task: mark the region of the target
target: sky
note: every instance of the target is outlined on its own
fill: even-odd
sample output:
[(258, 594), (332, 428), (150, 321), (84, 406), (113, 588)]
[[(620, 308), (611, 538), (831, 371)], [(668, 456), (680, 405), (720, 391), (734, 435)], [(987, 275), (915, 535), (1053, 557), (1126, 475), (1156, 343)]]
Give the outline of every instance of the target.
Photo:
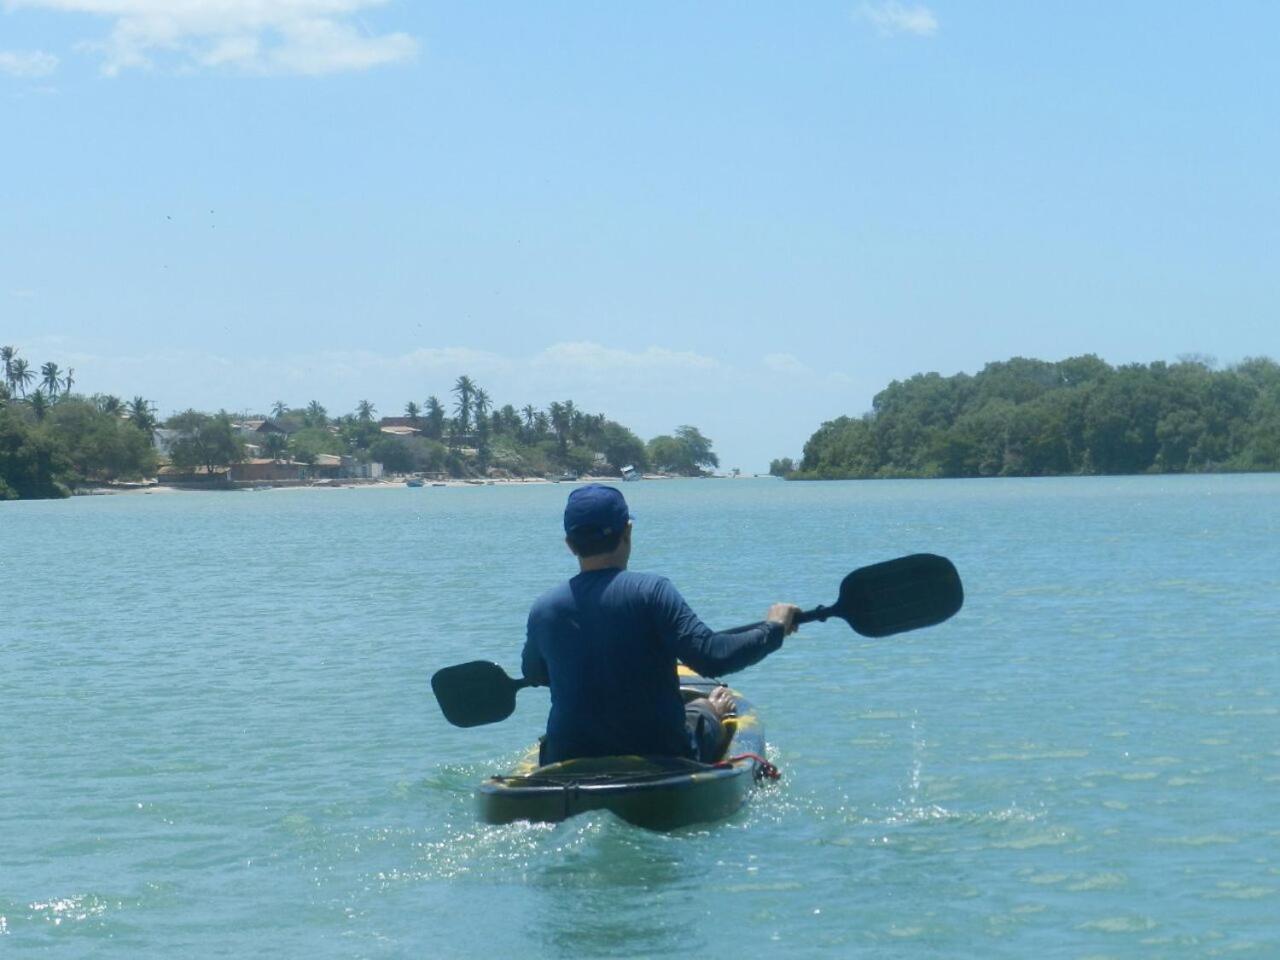
[(470, 374), (501, 406), (571, 399), (651, 437), (689, 423), (713, 439), (723, 467), (762, 472), (773, 457), (796, 456), (823, 420), (863, 413), (889, 382), (932, 370), (949, 375), (1020, 355), (1052, 360), (1089, 352), (1118, 364), (1206, 354), (1226, 365), (1257, 354), (1280, 358), (1280, 5), (1129, 2), (685, 2), (443, 4), (411, 0), (0, 0), (0, 342), (75, 371), (76, 390), (154, 399), (163, 415), (185, 408), (265, 411), (275, 400), (348, 412), (363, 398), (389, 416)]

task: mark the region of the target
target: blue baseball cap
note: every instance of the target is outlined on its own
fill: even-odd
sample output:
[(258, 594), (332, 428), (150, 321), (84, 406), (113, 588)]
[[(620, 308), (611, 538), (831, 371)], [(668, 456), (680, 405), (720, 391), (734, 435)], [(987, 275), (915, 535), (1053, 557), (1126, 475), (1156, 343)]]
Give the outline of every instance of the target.
[(599, 537), (611, 536), (623, 529), (632, 517), (622, 494), (616, 487), (592, 483), (578, 488), (569, 495), (564, 514), (564, 527), (566, 534), (573, 533), (587, 534)]

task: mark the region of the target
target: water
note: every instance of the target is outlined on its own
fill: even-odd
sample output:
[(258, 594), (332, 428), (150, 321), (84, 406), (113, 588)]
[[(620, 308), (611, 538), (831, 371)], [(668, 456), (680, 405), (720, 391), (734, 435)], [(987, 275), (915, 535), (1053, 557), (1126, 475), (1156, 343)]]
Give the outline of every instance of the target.
[(463, 659), (493, 658), (515, 672), (529, 598), (572, 570), (557, 528), (566, 486), (287, 491), (111, 497), (0, 505), (0, 954), (112, 957), (469, 957), (487, 953), (533, 957), (660, 956), (679, 950), (767, 950), (770, 956), (958, 957), (1179, 957), (1280, 955), (1280, 678), (1275, 649), (1280, 588), (1280, 476), (789, 484), (771, 481), (646, 482), (625, 487), (637, 516), (634, 567), (668, 573), (709, 623), (727, 626), (758, 618), (769, 601), (831, 602), (842, 574), (864, 564), (923, 549), (952, 557), (966, 581), (967, 605), (953, 622), (926, 631), (873, 642), (835, 624), (807, 626), (774, 656), (734, 680), (761, 707), (782, 777), (730, 821), (668, 835), (641, 832), (602, 814), (555, 826), (482, 827), (473, 821), (470, 792), (481, 777), (510, 765), (539, 731), (546, 691), (523, 691), (516, 715), (498, 726), (459, 731), (444, 724), (428, 691), (432, 670)]

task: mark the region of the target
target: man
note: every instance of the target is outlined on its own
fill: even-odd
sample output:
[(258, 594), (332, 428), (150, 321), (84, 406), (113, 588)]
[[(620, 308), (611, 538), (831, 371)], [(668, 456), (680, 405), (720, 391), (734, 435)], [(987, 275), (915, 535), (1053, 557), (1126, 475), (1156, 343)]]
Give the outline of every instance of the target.
[(530, 611), (522, 662), (524, 676), (535, 685), (550, 685), (551, 707), (541, 758), (544, 764), (573, 758), (615, 755), (666, 755), (712, 762), (718, 758), (722, 737), (721, 719), (733, 710), (733, 699), (724, 688), (685, 707), (680, 694), (676, 670), (677, 659), (704, 676), (717, 676), (749, 667), (780, 647), (784, 637), (794, 631), (797, 606), (773, 603), (763, 624), (730, 633), (714, 633), (701, 622), (667, 578), (626, 570), (632, 546), (632, 520), (622, 494), (614, 487), (592, 484), (577, 489), (569, 496), (563, 519), (567, 545), (579, 560), (579, 574), (541, 596)]

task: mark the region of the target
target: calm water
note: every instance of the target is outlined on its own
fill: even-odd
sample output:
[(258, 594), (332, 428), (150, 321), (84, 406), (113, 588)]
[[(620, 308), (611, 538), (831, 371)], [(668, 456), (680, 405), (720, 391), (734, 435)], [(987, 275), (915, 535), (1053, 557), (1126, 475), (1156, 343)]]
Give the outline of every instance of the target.
[(904, 553), (929, 550), (953, 557), (967, 584), (967, 607), (948, 625), (874, 642), (834, 623), (806, 627), (775, 656), (733, 679), (762, 709), (782, 783), (760, 789), (735, 820), (670, 835), (646, 834), (603, 815), (553, 827), (478, 827), (469, 796), (478, 779), (511, 763), (540, 730), (546, 691), (524, 691), (516, 715), (501, 725), (464, 731), (445, 725), (428, 690), (434, 668), (482, 656), (516, 669), (528, 600), (572, 569), (557, 528), (566, 487), (296, 491), (109, 497), (0, 506), (0, 955), (246, 957), (656, 956), (687, 949), (879, 957), (1179, 957), (1280, 955), (1280, 476), (792, 484), (770, 481), (646, 482), (625, 487), (637, 515), (635, 567), (669, 573), (707, 621), (724, 627), (757, 618), (771, 599), (829, 603), (847, 570)]

